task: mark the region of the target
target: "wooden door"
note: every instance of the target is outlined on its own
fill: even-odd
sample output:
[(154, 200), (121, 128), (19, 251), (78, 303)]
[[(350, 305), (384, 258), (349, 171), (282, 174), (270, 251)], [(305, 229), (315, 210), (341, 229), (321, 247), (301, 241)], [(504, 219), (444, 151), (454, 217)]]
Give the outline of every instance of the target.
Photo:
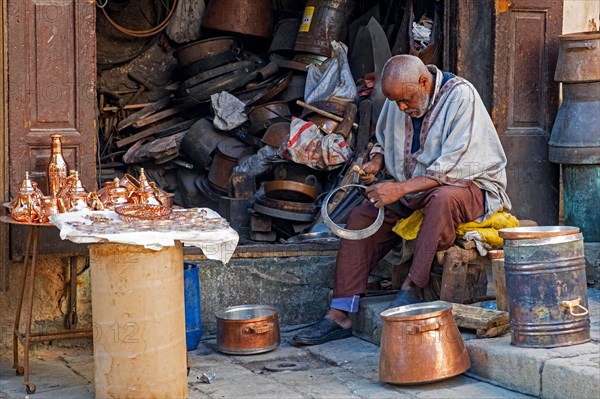
[(558, 107), (558, 84), (553, 80), (558, 51), (558, 37), (562, 31), (563, 0), (495, 0), (495, 37), (492, 108), (492, 116), (508, 158), (507, 176), (508, 180), (508, 192), (513, 204), (513, 214), (522, 219), (533, 219), (541, 225), (553, 225), (558, 223), (559, 205), (559, 166), (548, 161), (548, 143), (552, 126)]
[[(8, 167), (8, 130), (7, 126), (8, 106), (7, 95), (8, 91), (6, 57), (5, 58), (6, 48), (5, 24), (6, 18), (6, 0), (2, 0), (0, 4), (0, 36), (0, 102), (2, 105), (0, 108), (0, 190), (2, 202), (6, 202), (10, 199), (8, 178), (9, 174)], [(0, 292), (8, 289), (9, 226), (0, 222)], [(9, 212), (3, 205), (0, 210), (0, 215), (4, 216)]]
[[(32, 178), (38, 182), (41, 189), (47, 193), (45, 171), (50, 153), (50, 135), (57, 133), (63, 136), (63, 153), (70, 169), (78, 170), (85, 186), (90, 190), (96, 189), (95, 147), (96, 133), (96, 114), (95, 73), (96, 69), (95, 0), (8, 0), (7, 16), (8, 24), (8, 74), (10, 189), (12, 197), (16, 194), (27, 170)], [(41, 252), (63, 252), (68, 246), (58, 238), (58, 229), (43, 228), (45, 236), (41, 241)], [(13, 253), (21, 253), (24, 241), (21, 228), (11, 229), (11, 241)]]

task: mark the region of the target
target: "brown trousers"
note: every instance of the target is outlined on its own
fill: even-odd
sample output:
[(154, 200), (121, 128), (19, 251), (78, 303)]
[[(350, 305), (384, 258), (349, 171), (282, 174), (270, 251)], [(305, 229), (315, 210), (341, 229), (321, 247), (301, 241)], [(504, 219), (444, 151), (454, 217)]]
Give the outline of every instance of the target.
[[(425, 287), (429, 280), (431, 266), (436, 252), (451, 247), (456, 237), (455, 231), (458, 224), (473, 221), (484, 214), (484, 198), (483, 191), (470, 181), (465, 187), (445, 185), (436, 187), (401, 205), (400, 215), (386, 208), (383, 226), (373, 236), (360, 240), (341, 240), (336, 263), (336, 272), (333, 297), (339, 298), (362, 294), (365, 292), (369, 274), (388, 251), (399, 243), (401, 238), (391, 230), (399, 219), (410, 215), (414, 210), (421, 209), (425, 215), (415, 242), (415, 249), (409, 273), (411, 279), (418, 287)], [(377, 216), (378, 210), (370, 203), (365, 203), (352, 210), (346, 225), (347, 229), (362, 229), (371, 225)]]

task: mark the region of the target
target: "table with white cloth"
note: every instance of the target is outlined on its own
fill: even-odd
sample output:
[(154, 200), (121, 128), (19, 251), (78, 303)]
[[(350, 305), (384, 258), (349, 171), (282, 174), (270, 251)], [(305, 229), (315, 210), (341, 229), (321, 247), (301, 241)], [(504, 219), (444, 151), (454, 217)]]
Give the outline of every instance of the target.
[(95, 387), (96, 398), (188, 397), (187, 382), (184, 303), (183, 246), (199, 247), (207, 258), (227, 263), (235, 250), (239, 237), (226, 221), (209, 208), (175, 209), (168, 220), (160, 220), (125, 222), (114, 211), (77, 212), (54, 215), (50, 219), (60, 230), (60, 237), (74, 242), (89, 244), (91, 278)]

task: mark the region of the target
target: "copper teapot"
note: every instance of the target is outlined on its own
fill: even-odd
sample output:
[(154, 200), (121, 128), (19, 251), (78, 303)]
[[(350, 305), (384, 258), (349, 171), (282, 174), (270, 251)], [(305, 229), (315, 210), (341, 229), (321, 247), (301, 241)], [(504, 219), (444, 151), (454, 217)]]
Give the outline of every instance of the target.
[(114, 177), (116, 178), (112, 181), (105, 183), (103, 188), (96, 193), (99, 200), (103, 205), (105, 209), (113, 209), (117, 206), (129, 203), (130, 201), (129, 196), (130, 198), (131, 193), (128, 189), (122, 186), (121, 181), (118, 177)]
[(155, 182), (149, 182), (150, 186), (155, 190), (155, 195), (161, 205), (171, 208), (173, 207), (173, 200), (174, 194), (172, 193), (167, 192), (161, 189), (157, 186)]
[(11, 216), (15, 221), (25, 223), (36, 223), (40, 221), (41, 210), (40, 193), (34, 185), (29, 176), (29, 172), (26, 172), (25, 177), (19, 190), (18, 196), (11, 203)]
[(141, 168), (139, 178), (139, 185), (137, 189), (133, 192), (131, 196), (132, 202), (138, 204), (161, 205), (161, 203), (157, 197), (157, 190), (151, 186), (148, 181), (143, 168)]
[(89, 194), (82, 184), (77, 171), (74, 177), (75, 183), (71, 187), (67, 193), (60, 199), (64, 202), (64, 207), (68, 212), (72, 212), (91, 209), (88, 204), (88, 198)]

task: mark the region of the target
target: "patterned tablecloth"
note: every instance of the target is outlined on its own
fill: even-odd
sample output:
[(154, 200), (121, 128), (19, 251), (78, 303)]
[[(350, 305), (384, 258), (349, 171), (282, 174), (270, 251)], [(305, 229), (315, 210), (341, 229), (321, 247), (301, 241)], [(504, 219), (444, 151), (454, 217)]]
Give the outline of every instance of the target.
[(174, 246), (176, 241), (181, 241), (184, 246), (194, 246), (200, 248), (208, 259), (212, 259), (227, 263), (231, 257), (239, 241), (239, 237), (236, 231), (230, 227), (227, 221), (214, 211), (206, 208), (193, 208), (191, 209), (174, 209), (169, 219), (161, 220), (126, 222), (120, 219), (118, 214), (113, 211), (90, 211), (63, 213), (51, 216), (50, 221), (59, 228), (61, 238), (77, 243), (92, 243), (109, 242), (136, 245), (141, 245), (149, 249), (158, 250), (168, 246)]

